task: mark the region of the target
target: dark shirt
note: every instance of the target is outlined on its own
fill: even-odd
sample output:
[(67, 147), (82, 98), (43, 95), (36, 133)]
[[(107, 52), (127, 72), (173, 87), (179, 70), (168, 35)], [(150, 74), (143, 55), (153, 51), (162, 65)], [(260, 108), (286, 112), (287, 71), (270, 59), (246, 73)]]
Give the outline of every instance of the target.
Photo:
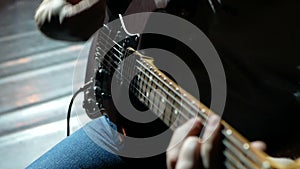
[(300, 25), (299, 21), (300, 13), (300, 2), (296, 0), (282, 1), (275, 0), (269, 1), (248, 0), (244, 1), (230, 0), (223, 0), (222, 5), (216, 6), (216, 12), (208, 23), (209, 27), (206, 33), (209, 38), (215, 46), (223, 62), (226, 73), (228, 85), (228, 97), (224, 118), (250, 139), (258, 139), (266, 141), (269, 148), (270, 152), (274, 153), (281, 149), (288, 149), (299, 155), (300, 125), (298, 125), (299, 113), (299, 95), (297, 98), (299, 87), (300, 73), (299, 69), (300, 59), (300, 54), (299, 50), (300, 44)]

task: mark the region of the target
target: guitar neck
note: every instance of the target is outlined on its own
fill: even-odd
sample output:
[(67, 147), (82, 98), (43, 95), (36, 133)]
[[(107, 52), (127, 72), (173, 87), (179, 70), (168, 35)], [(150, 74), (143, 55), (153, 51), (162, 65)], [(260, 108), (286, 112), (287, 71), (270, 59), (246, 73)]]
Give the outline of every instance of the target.
[[(130, 89), (135, 96), (169, 127), (174, 130), (189, 119), (197, 116), (201, 117), (204, 127), (206, 121), (209, 116), (215, 113), (191, 95), (169, 78), (156, 67), (152, 58), (143, 55), (131, 48), (125, 48), (117, 43), (109, 37), (110, 31), (108, 31), (108, 35), (104, 31), (99, 31), (100, 40), (98, 45), (102, 45), (106, 48), (108, 48), (115, 45), (110, 52), (101, 58), (97, 55), (101, 55), (102, 50), (99, 46), (96, 49), (95, 59), (108, 71), (108, 74), (116, 73), (118, 79), (121, 85), (127, 84)], [(233, 128), (223, 120), (221, 120), (222, 132), (223, 138), (222, 143), (225, 148), (223, 152), (225, 159), (224, 165), (228, 168), (245, 168), (256, 169), (260, 168), (267, 169), (272, 168), (281, 169), (285, 169), (286, 167), (274, 162), (275, 161), (270, 160), (268, 155), (261, 151), (251, 147), (249, 141), (242, 136)], [(129, 53), (130, 55), (128, 60)]]
[[(133, 52), (139, 59), (136, 60), (136, 70), (139, 72), (138, 77), (134, 83), (138, 92), (136, 92), (136, 97), (158, 116), (167, 126), (174, 130), (188, 120), (197, 116), (201, 117), (204, 127), (206, 121), (209, 116), (215, 113), (191, 95), (179, 86), (173, 81), (165, 75), (157, 68), (155, 67), (153, 59), (145, 56), (137, 52)], [(262, 168), (266, 169), (271, 168), (284, 168), (284, 167), (268, 159), (268, 155), (261, 151), (253, 148), (250, 146), (250, 142), (237, 132), (236, 130), (223, 120), (221, 120), (222, 132), (223, 138), (222, 143), (225, 148), (223, 152), (226, 160), (225, 163), (226, 168), (252, 168), (250, 169)]]

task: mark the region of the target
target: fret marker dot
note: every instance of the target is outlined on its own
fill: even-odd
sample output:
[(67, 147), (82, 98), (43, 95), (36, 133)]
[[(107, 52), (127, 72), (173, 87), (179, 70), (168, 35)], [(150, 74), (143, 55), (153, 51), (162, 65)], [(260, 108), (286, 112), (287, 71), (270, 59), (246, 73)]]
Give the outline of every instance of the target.
[(166, 101), (163, 99), (161, 99), (161, 102), (164, 103)]
[(246, 144), (243, 144), (243, 148), (246, 150), (247, 150), (251, 147), (250, 146), (248, 143), (244, 143)]
[(165, 82), (167, 80), (165, 76), (163, 79)]
[(205, 113), (207, 111), (205, 109), (201, 109), (201, 112)]
[(269, 162), (268, 161), (264, 161), (262, 164), (262, 167), (265, 169), (269, 169), (271, 167)]
[(178, 113), (178, 110), (176, 108), (174, 112), (177, 116)]
[(233, 134), (232, 133), (232, 130), (228, 129), (227, 131), (226, 129), (226, 134), (229, 135)]
[(148, 93), (147, 91), (146, 96), (149, 97), (149, 92)]
[(179, 88), (177, 86), (176, 91), (179, 91)]
[(174, 83), (171, 82), (168, 84), (172, 85)]
[(195, 103), (195, 101), (190, 102), (194, 105)]

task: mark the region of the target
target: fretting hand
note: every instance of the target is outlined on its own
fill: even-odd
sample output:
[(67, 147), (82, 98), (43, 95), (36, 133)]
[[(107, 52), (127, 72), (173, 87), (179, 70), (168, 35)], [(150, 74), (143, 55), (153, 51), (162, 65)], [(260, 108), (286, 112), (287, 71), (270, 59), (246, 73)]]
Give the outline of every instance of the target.
[[(202, 140), (198, 137), (200, 133), (202, 128), (201, 119), (198, 118), (190, 120), (175, 130), (170, 143), (167, 153), (167, 163), (168, 169), (188, 169), (211, 168), (222, 168), (222, 165), (220, 149), (220, 133), (221, 127), (219, 123), (219, 116), (212, 116), (207, 120), (207, 125), (204, 132)], [(266, 145), (262, 142), (258, 141), (253, 143), (252, 141), (251, 146), (257, 148), (261, 150), (266, 150)]]

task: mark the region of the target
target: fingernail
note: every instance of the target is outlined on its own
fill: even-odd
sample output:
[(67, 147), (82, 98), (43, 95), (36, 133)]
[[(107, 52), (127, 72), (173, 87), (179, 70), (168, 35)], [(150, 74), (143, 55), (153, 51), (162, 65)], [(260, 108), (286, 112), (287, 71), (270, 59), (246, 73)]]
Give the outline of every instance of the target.
[(209, 124), (214, 126), (218, 124), (220, 120), (219, 116), (215, 115), (211, 115), (208, 120), (208, 122)]
[(197, 128), (201, 128), (202, 123), (200, 118), (198, 117), (195, 118), (193, 124), (194, 122), (193, 126)]

